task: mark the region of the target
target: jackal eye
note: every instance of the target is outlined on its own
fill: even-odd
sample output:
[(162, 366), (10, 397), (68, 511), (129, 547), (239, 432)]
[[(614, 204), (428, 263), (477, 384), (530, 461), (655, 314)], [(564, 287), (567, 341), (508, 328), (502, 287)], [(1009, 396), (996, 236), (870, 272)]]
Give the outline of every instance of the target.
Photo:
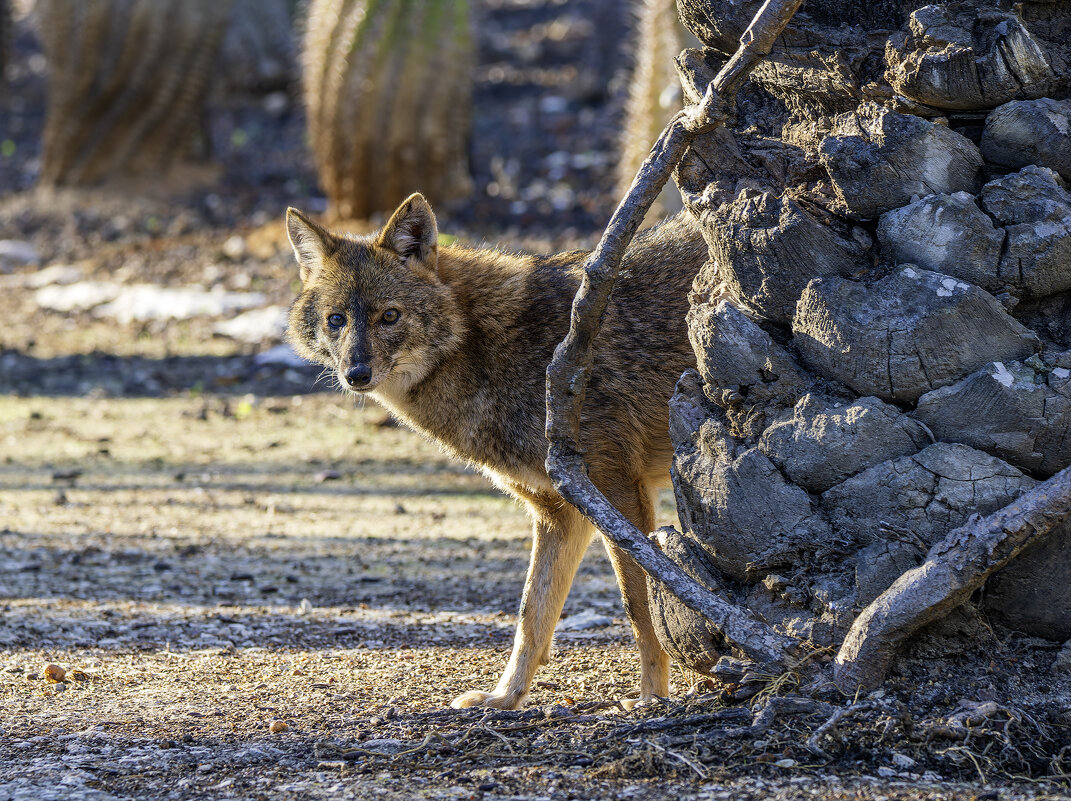
[(396, 323), (400, 318), (401, 314), (397, 309), (391, 308), (383, 312), (381, 318), (384, 323), (390, 325)]
[(327, 320), (329, 328), (338, 329), (345, 325), (346, 319), (344, 315), (335, 313), (328, 316)]

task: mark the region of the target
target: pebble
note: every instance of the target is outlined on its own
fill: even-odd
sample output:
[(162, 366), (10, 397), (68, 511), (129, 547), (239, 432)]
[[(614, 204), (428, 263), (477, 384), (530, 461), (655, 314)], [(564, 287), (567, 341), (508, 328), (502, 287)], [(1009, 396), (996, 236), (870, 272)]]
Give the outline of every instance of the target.
[(1053, 672), (1071, 672), (1071, 639), (1062, 647), (1054, 662), (1053, 667)]
[(288, 725), (285, 721), (279, 720), (273, 720), (269, 725), (269, 731), (272, 733), (280, 733), (285, 731), (288, 729)]
[(308, 367), (309, 362), (297, 354), (289, 344), (279, 344), (255, 355), (253, 360), (255, 365), (283, 365), (293, 367)]
[(893, 763), (898, 767), (902, 769), (908, 769), (913, 767), (916, 765), (916, 761), (912, 758), (904, 754), (894, 752), (891, 758)]
[(245, 239), (239, 235), (233, 235), (225, 240), (221, 247), (222, 254), (229, 259), (234, 260), (238, 260), (245, 256), (247, 249)]
[(285, 306), (273, 305), (241, 313), (232, 318), (222, 321), (214, 326), (213, 332), (241, 341), (256, 344), (268, 341), (282, 339), (286, 331), (288, 314)]
[(6, 239), (0, 241), (0, 265), (6, 266), (35, 265), (40, 263), (40, 256), (33, 244), (27, 241)]
[(592, 610), (586, 610), (570, 616), (561, 621), (556, 628), (560, 631), (580, 631), (612, 625), (613, 619), (605, 615), (601, 615)]
[(56, 683), (62, 682), (66, 675), (66, 670), (61, 666), (54, 664), (48, 664), (44, 670), (44, 675), (47, 680)]

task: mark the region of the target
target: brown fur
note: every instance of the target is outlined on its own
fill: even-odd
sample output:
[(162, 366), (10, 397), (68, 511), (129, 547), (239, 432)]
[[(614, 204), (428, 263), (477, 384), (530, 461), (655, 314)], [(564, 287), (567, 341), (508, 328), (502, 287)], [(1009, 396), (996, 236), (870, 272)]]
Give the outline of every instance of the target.
[[(567, 333), (571, 303), (582, 275), (583, 251), (539, 257), (455, 247), (438, 249), (435, 217), (421, 195), (405, 200), (379, 235), (359, 237), (332, 235), (293, 209), (288, 212), (288, 231), (300, 264), (303, 287), (290, 312), (289, 338), (302, 354), (335, 370), (343, 388), (348, 370), (359, 364), (370, 367), (371, 379), (362, 387), (413, 428), (433, 438), (527, 505), (533, 521), (534, 542), (513, 652), (498, 687), (491, 693), (472, 691), (454, 700), (453, 705), (516, 708), (524, 699), (537, 666), (548, 660), (553, 632), (578, 564), (591, 537), (591, 527), (553, 491), (545, 471), (545, 371), (556, 345)], [(582, 440), (593, 481), (643, 532), (654, 529), (654, 491), (669, 478), (668, 401), (678, 376), (694, 362), (685, 324), (688, 288), (707, 252), (696, 226), (683, 214), (639, 236), (627, 254), (598, 339), (582, 420)], [(641, 653), (641, 701), (668, 694), (668, 658), (654, 638), (643, 573), (625, 553), (607, 545)], [(343, 315), (346, 323), (335, 331), (327, 322), (331, 314)], [(401, 314), (395, 323), (384, 322), (383, 314), (392, 308)]]

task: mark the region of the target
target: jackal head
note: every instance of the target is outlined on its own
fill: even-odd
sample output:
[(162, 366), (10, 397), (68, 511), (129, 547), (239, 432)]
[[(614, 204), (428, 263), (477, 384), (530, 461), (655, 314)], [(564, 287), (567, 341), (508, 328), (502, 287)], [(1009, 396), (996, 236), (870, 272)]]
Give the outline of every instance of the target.
[(367, 236), (339, 235), (329, 232), (295, 209), (287, 209), (287, 232), (299, 265), (302, 288), (289, 313), (288, 339), (303, 356), (334, 370), (341, 388), (359, 392), (378, 390), (391, 397), (402, 395), (434, 369), (448, 353), (457, 347), (461, 334), (457, 304), (452, 292), (438, 277), (438, 233), (434, 214), (423, 196), (415, 193), (400, 205), (381, 232)]

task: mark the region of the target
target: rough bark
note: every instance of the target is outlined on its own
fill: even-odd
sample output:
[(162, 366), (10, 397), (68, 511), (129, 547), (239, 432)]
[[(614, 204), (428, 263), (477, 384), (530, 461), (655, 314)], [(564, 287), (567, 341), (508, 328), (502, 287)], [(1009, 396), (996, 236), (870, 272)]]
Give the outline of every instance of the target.
[(930, 551), (923, 565), (904, 574), (858, 616), (835, 659), (834, 680), (841, 690), (850, 694), (861, 688), (873, 688), (881, 682), (897, 647), (920, 627), (938, 618), (965, 601), (993, 573), (1008, 563), (1027, 546), (1039, 541), (1055, 527), (1071, 517), (1071, 469), (1066, 469), (1027, 492), (1011, 504), (984, 518), (974, 518), (952, 532)]
[(977, 146), (967, 138), (945, 126), (915, 116), (866, 105), (860, 112), (836, 120), (836, 135), (825, 139), (820, 146), (820, 157), (831, 178), (842, 211), (853, 217), (871, 219), (911, 201), (913, 196), (973, 190), (983, 160)]
[[(801, 296), (793, 324), (796, 343), (806, 363), (823, 374), (833, 377), (860, 394), (876, 396), (886, 401), (914, 402), (924, 393), (950, 383), (992, 361), (1026, 358), (1040, 346), (1034, 334), (1012, 318), (994, 297), (975, 286), (941, 274), (906, 266), (869, 286), (838, 278), (814, 279)], [(950, 341), (959, 345), (949, 349)]]
[[(696, 578), (716, 573), (714, 588), (782, 633), (837, 645), (862, 609), (923, 560), (930, 547), (972, 515), (992, 513), (1069, 463), (1067, 348), (1071, 347), (1071, 207), (1063, 178), (1068, 100), (1028, 100), (1042, 93), (1066, 99), (1071, 55), (1066, 4), (936, 3), (829, 3), (818, 0), (797, 16), (739, 94), (733, 123), (696, 138), (675, 175), (688, 209), (700, 222), (712, 255), (694, 284), (688, 321), (699, 373), (680, 382), (670, 406), (675, 482), (683, 533), (662, 532), (666, 553)], [(991, 620), (1048, 638), (1066, 637), (1060, 623), (1071, 620), (1071, 562), (1065, 535), (1025, 552), (991, 581), (984, 598)], [(724, 645), (673, 598), (651, 591), (661, 630), (691, 667), (714, 664)], [(748, 4), (677, 0), (686, 21), (710, 47), (722, 49)], [(715, 50), (684, 52), (678, 62), (686, 97), (700, 99), (721, 63)], [(931, 634), (952, 652), (962, 648), (951, 628)]]
[(929, 444), (930, 436), (923, 426), (894, 407), (874, 397), (863, 397), (850, 405), (807, 393), (796, 403), (791, 416), (771, 425), (762, 433), (758, 447), (796, 484), (812, 493), (822, 493), (860, 471), (891, 459), (912, 454)]
[(954, 384), (925, 394), (920, 399), (915, 413), (941, 440), (965, 443), (1021, 466), (1035, 474), (1048, 477), (1071, 464), (1071, 350), (1060, 354), (1020, 361), (992, 363)]
[(908, 35), (893, 36), (886, 49), (887, 79), (897, 92), (917, 102), (941, 109), (972, 110), (992, 108), (1022, 95), (1036, 98), (1051, 88), (1055, 75), (1043, 51), (1017, 15), (997, 12), (981, 15), (973, 8), (948, 5), (929, 5), (911, 13)]
[(669, 588), (687, 605), (703, 614), (733, 643), (757, 661), (769, 664), (786, 663), (797, 642), (774, 631), (750, 614), (692, 581), (606, 500), (588, 478), (579, 445), (579, 418), (591, 364), (592, 349), (625, 249), (689, 143), (699, 133), (713, 129), (725, 119), (726, 105), (755, 64), (771, 49), (775, 40), (798, 8), (802, 0), (767, 0), (741, 39), (741, 46), (709, 86), (701, 106), (682, 110), (665, 129), (612, 218), (600, 242), (585, 264), (585, 274), (573, 304), (569, 334), (556, 350), (547, 372), (547, 436), (551, 443), (546, 467), (557, 491), (598, 527), (604, 535), (627, 551), (652, 578)]
[(1032, 164), (1053, 169), (1065, 179), (1071, 179), (1071, 101), (1044, 98), (1035, 100), (1010, 102), (994, 110), (987, 118), (981, 141), (982, 152), (986, 159), (1003, 166), (1017, 169)]

